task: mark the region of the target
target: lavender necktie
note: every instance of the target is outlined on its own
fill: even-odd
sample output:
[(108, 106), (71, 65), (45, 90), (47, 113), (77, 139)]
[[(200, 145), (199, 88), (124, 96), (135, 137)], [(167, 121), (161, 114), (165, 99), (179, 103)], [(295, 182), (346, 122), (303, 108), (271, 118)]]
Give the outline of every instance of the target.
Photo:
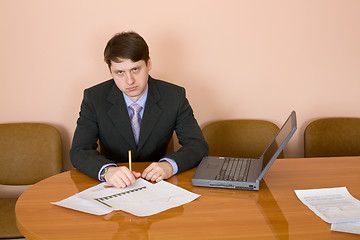
[(131, 123), (132, 128), (136, 144), (138, 144), (139, 140), (140, 131), (140, 127), (141, 119), (140, 112), (142, 108), (142, 107), (136, 104), (137, 103), (133, 103), (129, 106), (131, 110), (132, 108), (133, 113), (130, 117)]

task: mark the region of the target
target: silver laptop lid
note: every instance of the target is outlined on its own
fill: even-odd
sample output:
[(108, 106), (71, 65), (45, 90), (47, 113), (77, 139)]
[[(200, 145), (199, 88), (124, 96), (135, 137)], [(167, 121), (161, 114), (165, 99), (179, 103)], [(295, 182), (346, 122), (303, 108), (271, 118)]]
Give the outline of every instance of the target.
[(260, 181), (268, 170), (279, 155), (295, 132), (297, 128), (296, 114), (294, 110), (292, 112), (286, 121), (272, 141), (271, 143), (261, 156), (262, 160), (262, 170), (260, 176), (258, 177), (258, 181)]

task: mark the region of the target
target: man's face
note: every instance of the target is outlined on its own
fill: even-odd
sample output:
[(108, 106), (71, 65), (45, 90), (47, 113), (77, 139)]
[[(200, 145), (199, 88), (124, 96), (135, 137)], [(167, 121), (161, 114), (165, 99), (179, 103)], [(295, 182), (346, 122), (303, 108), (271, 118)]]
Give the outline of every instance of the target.
[(141, 61), (134, 62), (130, 59), (118, 59), (119, 61), (118, 63), (111, 61), (111, 65), (110, 70), (112, 76), (118, 88), (124, 93), (133, 101), (135, 102), (142, 96), (146, 89), (148, 80), (148, 75), (151, 68), (151, 60), (149, 59), (147, 65), (144, 60), (139, 60)]

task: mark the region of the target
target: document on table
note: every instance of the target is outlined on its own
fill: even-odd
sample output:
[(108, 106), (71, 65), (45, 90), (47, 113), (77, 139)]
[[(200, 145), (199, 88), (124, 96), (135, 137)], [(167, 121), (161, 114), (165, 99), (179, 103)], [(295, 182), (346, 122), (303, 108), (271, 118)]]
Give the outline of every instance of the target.
[(331, 230), (336, 231), (355, 233), (360, 234), (360, 201), (354, 198), (348, 191), (345, 187), (340, 187), (338, 188), (310, 189), (311, 190), (295, 190), (297, 197), (308, 207), (317, 215), (326, 222), (332, 223)]
[(102, 183), (81, 192), (63, 200), (57, 202), (53, 202), (52, 204), (96, 215), (103, 215), (115, 210), (121, 210), (137, 216), (148, 216), (191, 202), (200, 196), (165, 181), (161, 181), (155, 184), (153, 184), (145, 180), (140, 178), (133, 184), (125, 188), (116, 188), (106, 183)]
[(331, 226), (331, 230), (333, 231), (344, 232), (349, 233), (360, 234), (360, 220), (355, 220), (353, 221), (341, 222), (337, 223), (333, 223)]

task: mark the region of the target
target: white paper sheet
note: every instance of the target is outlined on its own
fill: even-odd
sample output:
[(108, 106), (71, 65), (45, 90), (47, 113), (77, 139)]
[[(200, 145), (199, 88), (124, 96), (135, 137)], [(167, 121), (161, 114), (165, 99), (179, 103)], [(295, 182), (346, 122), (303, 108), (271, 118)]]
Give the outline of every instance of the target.
[(331, 226), (331, 230), (333, 231), (344, 232), (356, 234), (360, 234), (360, 220), (356, 220), (354, 221), (343, 222), (337, 223), (333, 223)]
[(79, 194), (76, 194), (72, 196), (63, 200), (56, 202), (51, 202), (52, 204), (63, 207), (79, 211), (96, 215), (103, 215), (111, 212), (114, 209), (111, 209), (101, 206), (97, 203), (93, 201), (87, 200), (83, 198), (80, 197)]
[(200, 195), (192, 193), (186, 190), (164, 181), (154, 184), (149, 183), (143, 179), (138, 179), (135, 183), (128, 187), (120, 189), (112, 187), (105, 183), (102, 183), (81, 192), (61, 201), (53, 203), (53, 204), (64, 207), (92, 214), (101, 215), (106, 214), (114, 210), (121, 210), (137, 216), (149, 216), (166, 210), (175, 207), (185, 204), (194, 200), (200, 196)]
[(312, 189), (308, 190), (295, 190), (297, 197), (308, 207), (317, 215), (326, 222), (330, 223), (341, 222), (351, 220), (360, 219), (360, 201), (351, 196), (347, 189), (344, 187), (337, 188)]

